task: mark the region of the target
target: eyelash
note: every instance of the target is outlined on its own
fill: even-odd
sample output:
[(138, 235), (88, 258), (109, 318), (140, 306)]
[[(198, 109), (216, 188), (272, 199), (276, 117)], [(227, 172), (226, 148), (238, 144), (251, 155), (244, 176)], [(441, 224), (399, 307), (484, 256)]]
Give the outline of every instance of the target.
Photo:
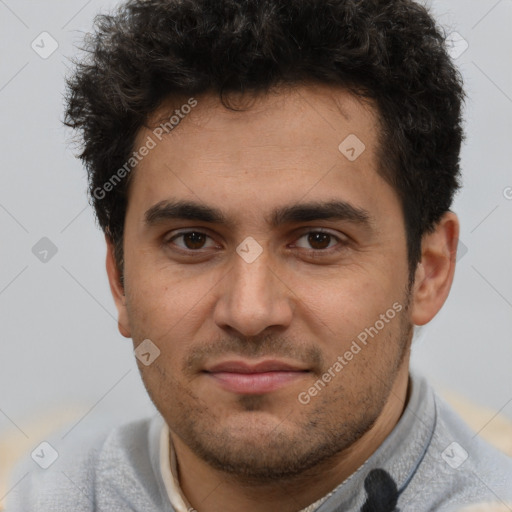
[[(348, 238), (344, 239), (327, 231), (320, 229), (305, 231), (299, 236), (298, 240), (310, 234), (316, 234), (321, 233), (335, 239), (339, 243), (334, 248), (324, 249), (303, 249), (301, 250), (309, 255), (317, 257), (320, 256), (328, 256), (339, 252), (345, 249), (348, 244)], [(212, 237), (206, 233), (198, 230), (188, 230), (177, 233), (165, 241), (165, 245), (168, 245), (175, 240), (188, 234), (194, 233), (206, 236), (206, 237), (211, 239)], [(179, 247), (174, 250), (190, 255), (196, 254), (201, 255), (205, 253), (202, 249), (195, 250), (191, 249), (184, 249)]]

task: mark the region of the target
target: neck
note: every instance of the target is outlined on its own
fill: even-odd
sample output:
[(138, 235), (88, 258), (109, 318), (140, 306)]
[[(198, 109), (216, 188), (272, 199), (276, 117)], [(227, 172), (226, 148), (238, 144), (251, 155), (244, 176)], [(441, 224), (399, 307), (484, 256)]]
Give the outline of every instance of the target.
[(349, 477), (376, 451), (398, 422), (406, 406), (408, 395), (408, 365), (404, 365), (394, 382), (387, 402), (372, 428), (348, 448), (334, 458), (291, 480), (262, 485), (237, 479), (213, 468), (199, 458), (174, 434), (170, 433), (178, 464), (180, 486), (182, 491), (192, 506), (199, 512), (238, 512), (242, 510), (249, 512), (295, 512), (304, 508), (325, 496)]

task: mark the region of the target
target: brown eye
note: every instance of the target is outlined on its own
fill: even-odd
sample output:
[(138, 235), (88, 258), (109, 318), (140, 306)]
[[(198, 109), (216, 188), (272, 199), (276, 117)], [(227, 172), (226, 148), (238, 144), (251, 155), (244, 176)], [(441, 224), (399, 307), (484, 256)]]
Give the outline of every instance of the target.
[(191, 232), (183, 235), (183, 239), (187, 248), (192, 249), (200, 249), (204, 245), (205, 239), (205, 234), (195, 232)]
[(320, 232), (313, 232), (308, 235), (308, 242), (314, 250), (315, 249), (320, 250), (327, 249), (332, 236), (328, 234)]
[[(197, 251), (201, 249), (205, 248), (205, 243), (210, 237), (204, 233), (196, 231), (190, 231), (186, 232), (182, 232), (177, 234), (168, 240), (168, 244), (174, 243), (177, 247), (183, 250), (193, 251)], [(175, 243), (177, 239), (182, 239), (182, 244)]]
[(333, 247), (332, 242), (338, 242), (342, 241), (340, 238), (330, 233), (322, 231), (310, 231), (303, 234), (298, 240), (306, 239), (307, 245), (305, 248), (303, 245), (297, 244), (296, 246), (307, 250), (320, 251), (326, 251)]

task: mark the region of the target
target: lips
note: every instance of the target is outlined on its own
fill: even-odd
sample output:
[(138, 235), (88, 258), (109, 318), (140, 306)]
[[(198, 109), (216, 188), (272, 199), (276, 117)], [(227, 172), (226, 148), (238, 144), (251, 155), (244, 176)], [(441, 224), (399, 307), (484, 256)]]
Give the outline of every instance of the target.
[(304, 369), (281, 361), (273, 360), (268, 360), (262, 361), (256, 364), (251, 364), (241, 360), (239, 361), (227, 361), (214, 365), (205, 371), (211, 373), (226, 372), (231, 373), (250, 374), (270, 372), (277, 372), (284, 371), (282, 372), (304, 371)]
[(255, 364), (240, 360), (232, 360), (219, 363), (207, 368), (205, 371), (206, 375), (222, 388), (227, 391), (239, 394), (263, 394), (275, 391), (295, 381), (304, 377), (308, 372), (308, 370), (300, 366), (285, 362), (276, 360), (266, 360)]

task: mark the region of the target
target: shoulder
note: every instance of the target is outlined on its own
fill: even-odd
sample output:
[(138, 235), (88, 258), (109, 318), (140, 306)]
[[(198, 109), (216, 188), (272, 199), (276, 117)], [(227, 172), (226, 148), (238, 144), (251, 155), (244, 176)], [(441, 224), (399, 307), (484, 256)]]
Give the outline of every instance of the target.
[(424, 483), (421, 490), (428, 495), (437, 495), (439, 499), (436, 510), (458, 510), (455, 507), (480, 501), (495, 501), (497, 497), (503, 501), (512, 501), (512, 458), (480, 438), (451, 407), (441, 398), (434, 394), (436, 407), (436, 426), (424, 462), (420, 467), (417, 475)]
[[(75, 435), (71, 433), (63, 439), (57, 433), (21, 461), (18, 465), (11, 480), (11, 490), (6, 499), (6, 512), (20, 512), (29, 510), (33, 512), (65, 511), (88, 512), (97, 509), (99, 500), (111, 500), (113, 494), (120, 500), (131, 492), (144, 491), (147, 486), (156, 486), (154, 475), (151, 446), (156, 444), (162, 422), (160, 416), (135, 421), (116, 427)], [(153, 488), (149, 492), (159, 492)]]

